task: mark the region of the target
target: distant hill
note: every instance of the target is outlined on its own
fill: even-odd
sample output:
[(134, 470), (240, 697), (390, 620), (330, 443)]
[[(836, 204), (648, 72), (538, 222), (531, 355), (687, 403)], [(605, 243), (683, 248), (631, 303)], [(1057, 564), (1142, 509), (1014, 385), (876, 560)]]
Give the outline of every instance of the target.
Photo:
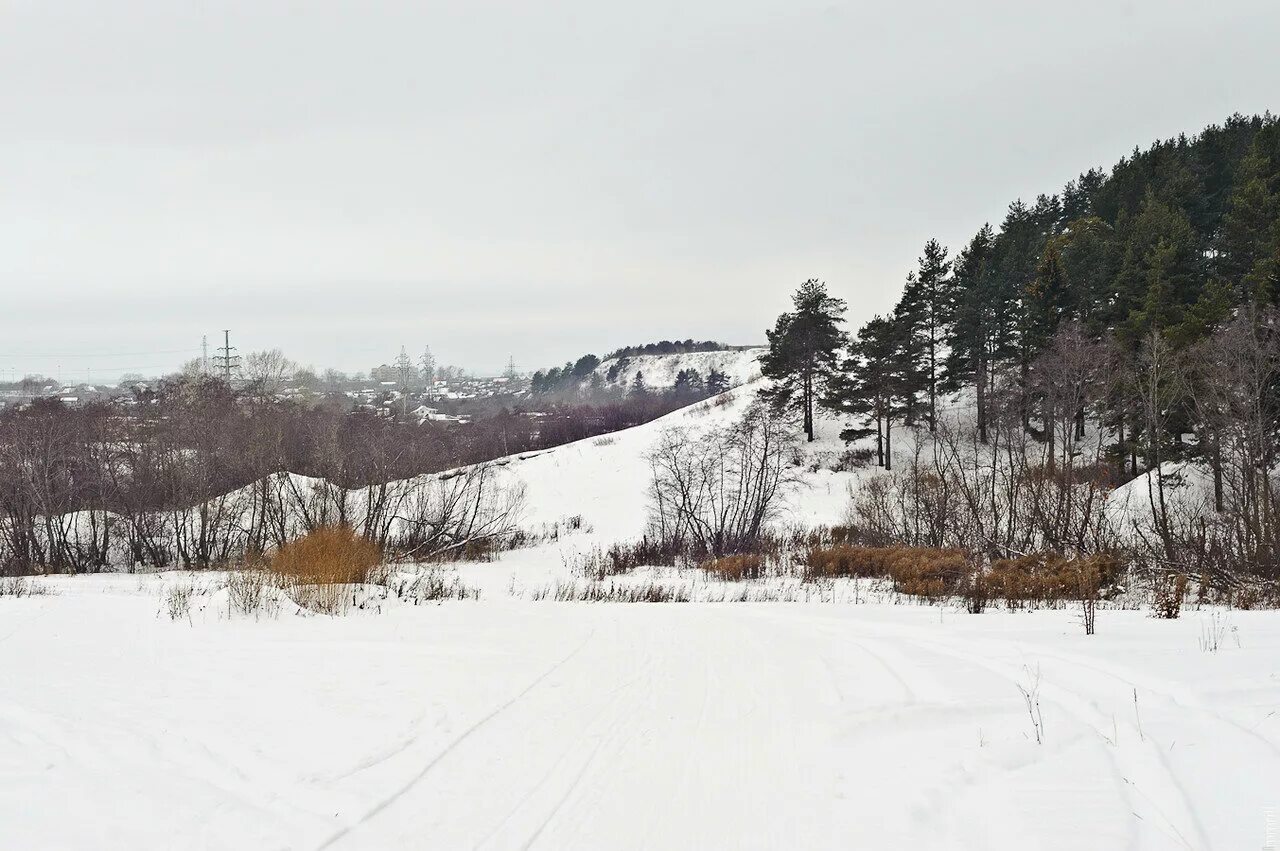
[(754, 347), (680, 353), (613, 357), (600, 363), (594, 371), (607, 385), (632, 387), (638, 374), (642, 374), (644, 383), (648, 388), (661, 389), (674, 386), (678, 373), (684, 370), (695, 370), (704, 382), (713, 369), (725, 373), (732, 387), (751, 381), (760, 376), (759, 356), (765, 347)]

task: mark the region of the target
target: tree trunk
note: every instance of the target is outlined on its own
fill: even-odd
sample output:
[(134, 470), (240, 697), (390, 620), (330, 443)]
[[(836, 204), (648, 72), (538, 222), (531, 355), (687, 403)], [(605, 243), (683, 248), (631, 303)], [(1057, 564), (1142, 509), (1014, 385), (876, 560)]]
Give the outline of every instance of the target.
[(806, 374), (803, 383), (803, 414), (804, 430), (807, 436), (807, 441), (812, 442), (815, 438), (814, 432), (813, 411), (813, 384), (811, 375)]
[(875, 418), (876, 422), (877, 440), (877, 463), (879, 467), (883, 468), (885, 464), (884, 439), (883, 428), (883, 419), (881, 415), (877, 414)]
[(891, 438), (892, 422), (891, 418), (886, 418), (885, 439), (885, 445), (884, 462), (883, 467), (886, 471), (891, 470)]
[(977, 368), (975, 372), (977, 399), (977, 424), (979, 439), (983, 445), (988, 444), (986, 399), (987, 369), (985, 359), (985, 342), (980, 343)]

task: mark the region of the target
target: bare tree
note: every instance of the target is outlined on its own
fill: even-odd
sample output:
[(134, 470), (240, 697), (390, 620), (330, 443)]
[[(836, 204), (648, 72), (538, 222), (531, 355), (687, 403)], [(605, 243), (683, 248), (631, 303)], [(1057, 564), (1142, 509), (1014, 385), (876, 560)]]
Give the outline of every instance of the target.
[(286, 357), (279, 348), (250, 352), (243, 359), (241, 367), (241, 377), (251, 385), (255, 386), (262, 395), (269, 396), (276, 394), (282, 390), (286, 380), (291, 377), (298, 368), (297, 364)]
[(490, 464), (478, 464), (452, 473), (419, 478), (408, 482), (408, 494), (395, 518), (398, 532), (391, 542), (391, 548), (412, 559), (427, 560), (476, 553), (486, 554), (508, 542), (518, 530), (525, 503), (524, 485), (504, 483), (500, 480), (498, 468)]

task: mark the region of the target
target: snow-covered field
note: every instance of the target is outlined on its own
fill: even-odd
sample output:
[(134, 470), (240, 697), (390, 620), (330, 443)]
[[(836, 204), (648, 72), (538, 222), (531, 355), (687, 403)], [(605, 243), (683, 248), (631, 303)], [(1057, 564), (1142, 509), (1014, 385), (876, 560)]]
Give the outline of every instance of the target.
[[(1075, 611), (965, 613), (866, 593), (849, 583), (807, 589), (786, 603), (560, 603), (537, 599), (540, 590), (573, 579), (573, 563), (585, 550), (641, 535), (645, 521), (646, 450), (666, 426), (700, 429), (733, 421), (752, 402), (756, 385), (641, 427), (502, 462), (501, 476), (526, 487), (529, 528), (569, 528), (565, 518), (581, 517), (581, 529), (489, 563), (462, 566), (456, 573), (481, 599), (414, 606), (393, 600), (343, 616), (230, 616), (218, 574), (113, 575), (36, 580), (53, 595), (0, 599), (0, 848), (582, 848), (714, 848), (1231, 849), (1280, 847), (1280, 613), (1189, 609), (1178, 621), (1153, 620), (1145, 611), (1100, 610), (1096, 636), (1086, 637)], [(821, 440), (804, 448), (805, 487), (791, 497), (787, 521), (811, 525), (840, 522), (850, 486), (872, 471), (832, 472), (823, 465), (841, 450), (836, 422), (822, 421)], [(164, 590), (191, 584), (199, 591), (191, 617), (169, 618)], [(694, 583), (693, 573), (667, 570), (619, 580)], [(722, 599), (724, 586), (700, 579), (692, 599)], [(769, 580), (760, 588), (798, 587), (794, 580)]]
[[(1188, 612), (1178, 621), (1158, 621), (1138, 611), (1102, 611), (1097, 636), (1086, 637), (1071, 611), (970, 614), (916, 605), (727, 604), (560, 604), (507, 597), (325, 617), (234, 618), (212, 609), (175, 622), (159, 611), (160, 587), (183, 578), (173, 575), (45, 580), (55, 596), (0, 600), (0, 846), (7, 848), (527, 848), (1264, 848), (1280, 805), (1280, 619), (1270, 612)], [(1041, 745), (1020, 689), (1036, 690), (1037, 671)], [(1207, 634), (1221, 637), (1217, 653), (1200, 649)]]

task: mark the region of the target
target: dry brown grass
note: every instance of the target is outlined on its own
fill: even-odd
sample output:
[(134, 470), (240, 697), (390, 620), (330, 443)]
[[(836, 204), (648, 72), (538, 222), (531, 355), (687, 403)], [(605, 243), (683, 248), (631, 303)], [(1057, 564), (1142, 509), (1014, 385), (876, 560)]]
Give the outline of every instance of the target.
[(725, 581), (740, 581), (758, 579), (764, 574), (765, 562), (764, 557), (758, 554), (743, 554), (726, 556), (705, 562), (699, 566), (715, 577)]
[(965, 552), (955, 549), (905, 548), (888, 548), (897, 551), (890, 557), (889, 568), (895, 591), (933, 601), (957, 594), (962, 588), (972, 571)]
[(1057, 553), (1047, 552), (994, 561), (982, 579), (989, 599), (1003, 599), (1010, 609), (1045, 607), (1054, 607), (1069, 601), (1089, 601), (1098, 599), (1101, 589), (1112, 584), (1119, 575), (1120, 564), (1114, 557), (1103, 554), (1080, 558), (1070, 558)]
[(344, 526), (318, 528), (280, 548), (266, 561), (266, 568), (281, 586), (298, 605), (327, 614), (339, 614), (348, 610), (353, 602), (353, 586), (378, 580), (383, 557), (377, 545)]
[(892, 547), (867, 547), (844, 544), (812, 547), (805, 556), (804, 579), (811, 580), (841, 577), (889, 578), (900, 593), (932, 598), (954, 593), (969, 573), (969, 564), (962, 550), (896, 546)]

